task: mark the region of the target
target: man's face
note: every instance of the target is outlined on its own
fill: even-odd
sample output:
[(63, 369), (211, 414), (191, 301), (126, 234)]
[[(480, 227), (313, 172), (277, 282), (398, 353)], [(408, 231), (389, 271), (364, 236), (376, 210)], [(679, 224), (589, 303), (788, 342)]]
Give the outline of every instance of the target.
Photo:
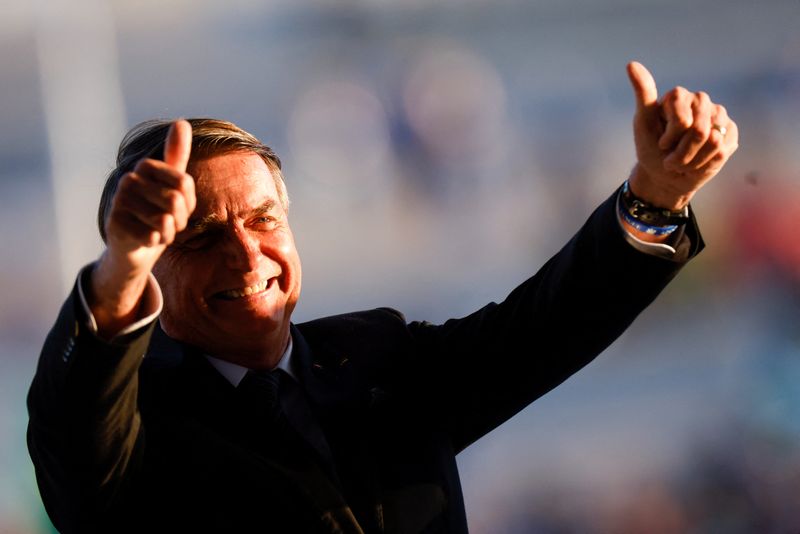
[(191, 163), (188, 171), (196, 180), (197, 205), (188, 226), (167, 249), (153, 270), (162, 289), (164, 302), (161, 324), (167, 334), (216, 356), (253, 368), (273, 366), (284, 351), (288, 338), (290, 317), (301, 291), (301, 265), (284, 208), (281, 203), (271, 172), (261, 157), (251, 152), (235, 152)]

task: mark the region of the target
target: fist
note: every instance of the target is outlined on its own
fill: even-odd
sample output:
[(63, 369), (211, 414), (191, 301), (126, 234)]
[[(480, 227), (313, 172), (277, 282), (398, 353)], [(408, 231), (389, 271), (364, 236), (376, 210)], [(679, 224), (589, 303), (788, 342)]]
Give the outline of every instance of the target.
[(123, 256), (131, 267), (149, 271), (167, 246), (173, 242), (177, 233), (184, 229), (196, 204), (194, 180), (186, 171), (191, 149), (192, 127), (186, 120), (178, 120), (172, 124), (166, 138), (164, 150), (164, 161), (143, 158), (134, 169), (121, 177), (106, 223), (108, 252), (119, 259)]
[(724, 107), (713, 102), (705, 92), (692, 92), (682, 87), (676, 87), (666, 93), (659, 99), (655, 81), (649, 71), (641, 63), (631, 62), (627, 67), (628, 75), (636, 97), (636, 109), (633, 126), (637, 158), (637, 163), (630, 179), (630, 187), (634, 194), (656, 206), (676, 210), (683, 208), (697, 191), (720, 171), (738, 146), (738, 126), (729, 117)]

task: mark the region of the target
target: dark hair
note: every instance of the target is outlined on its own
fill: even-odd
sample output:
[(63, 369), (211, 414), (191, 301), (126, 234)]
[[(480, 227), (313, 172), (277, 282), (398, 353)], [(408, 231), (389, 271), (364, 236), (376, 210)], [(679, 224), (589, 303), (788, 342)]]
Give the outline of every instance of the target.
[[(281, 170), (281, 162), (273, 150), (259, 141), (256, 137), (230, 122), (211, 118), (192, 118), (186, 120), (192, 125), (192, 141), (190, 161), (197, 161), (236, 151), (248, 151), (257, 154), (264, 160), (271, 172), (283, 207), (288, 210), (289, 201)], [(119, 147), (115, 167), (107, 177), (99, 204), (97, 219), (100, 235), (106, 242), (105, 221), (119, 182), (123, 175), (132, 170), (141, 159), (148, 158), (163, 160), (164, 142), (173, 119), (154, 119), (137, 124), (123, 138)]]

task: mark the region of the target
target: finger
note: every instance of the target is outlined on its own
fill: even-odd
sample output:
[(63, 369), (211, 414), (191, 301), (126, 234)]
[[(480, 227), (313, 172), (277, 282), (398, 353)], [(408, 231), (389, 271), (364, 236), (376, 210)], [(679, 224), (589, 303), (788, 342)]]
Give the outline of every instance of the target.
[(725, 157), (729, 157), (736, 148), (737, 131), (735, 123), (728, 118), (727, 113), (724, 107), (719, 105), (715, 105), (712, 121), (713, 125), (710, 130), (709, 136), (707, 141), (688, 165), (692, 169), (700, 169), (706, 166), (718, 153), (722, 153)]
[(721, 140), (721, 149), (728, 158), (731, 155), (737, 150), (739, 134), (736, 122), (730, 119), (724, 106), (719, 105), (715, 105), (715, 114), (713, 115), (711, 137), (717, 138)]
[(727, 130), (725, 137), (725, 149), (730, 156), (738, 149), (739, 145), (738, 138), (739, 140), (739, 135), (738, 126), (735, 121), (729, 119)]
[(192, 130), (190, 123), (182, 118), (172, 123), (167, 135), (164, 147), (164, 162), (181, 172), (185, 172), (188, 164), (191, 150)]
[(712, 153), (705, 163), (695, 172), (708, 178), (711, 178), (719, 172), (738, 148), (738, 128), (735, 122), (730, 121), (725, 137), (724, 141), (720, 149)]
[(165, 214), (161, 221), (162, 227), (159, 232), (161, 237), (160, 244), (168, 245), (173, 242), (178, 231), (176, 227), (175, 218), (169, 214)]
[(125, 175), (119, 186), (119, 194), (134, 197), (139, 197), (160, 209), (161, 211), (171, 213), (178, 215), (182, 213), (188, 215), (188, 203), (185, 194), (179, 189), (167, 186), (160, 182), (149, 179), (136, 172)]
[(723, 167), (727, 161), (730, 155), (727, 150), (720, 150), (712, 154), (711, 158), (702, 166), (695, 171), (701, 175), (706, 177), (708, 179), (716, 175)]
[(142, 196), (120, 196), (115, 202), (111, 217), (120, 216), (132, 217), (156, 231), (163, 231), (164, 218), (172, 215), (159, 206), (150, 202)]
[(128, 210), (121, 214), (120, 220), (127, 221), (134, 229), (134, 223), (139, 235), (143, 236), (143, 240), (140, 244), (147, 246), (151, 246), (163, 244), (168, 245), (172, 243), (177, 233), (176, 223), (174, 217), (170, 214), (159, 212), (148, 216), (144, 210)]
[(665, 130), (658, 143), (659, 147), (663, 150), (667, 150), (675, 146), (689, 127), (693, 125), (693, 116), (692, 103), (694, 95), (682, 87), (676, 87), (665, 95), (662, 105), (662, 109), (666, 123)]
[(107, 228), (107, 234), (110, 240), (117, 239), (129, 240), (135, 243), (139, 246), (152, 247), (160, 244), (161, 240), (161, 234), (157, 231), (153, 229), (151, 225), (144, 223), (133, 214), (129, 212), (124, 212), (109, 220)]
[(637, 109), (639, 112), (656, 105), (658, 97), (656, 82), (651, 74), (646, 67), (640, 63), (634, 61), (627, 64), (627, 73), (635, 94)]
[[(675, 168), (689, 164), (697, 155), (700, 150), (706, 145), (712, 130), (711, 125), (712, 111), (714, 111), (714, 106), (707, 94), (703, 92), (695, 93), (691, 104), (692, 116), (692, 124), (683, 134), (674, 151), (665, 158), (664, 162), (665, 168)], [(719, 145), (716, 138), (711, 145)]]
[(187, 207), (187, 216), (190, 216), (196, 208), (196, 199), (195, 182), (193, 177), (187, 174), (185, 174), (182, 179), (180, 189), (184, 196)]
[[(712, 135), (720, 135), (724, 140), (724, 145), (729, 149), (732, 147), (731, 153), (738, 145), (738, 128), (735, 122), (729, 118), (726, 108), (721, 105), (715, 105), (715, 110), (712, 121)], [(725, 131), (725, 135), (720, 131), (723, 127)], [(715, 126), (719, 128), (718, 130)]]
[(150, 159), (144, 159), (139, 161), (133, 171), (133, 173), (179, 191), (184, 197), (189, 215), (195, 208), (196, 204), (195, 185), (193, 177), (186, 173), (177, 170), (171, 166), (161, 161)]
[(167, 227), (169, 222), (166, 215), (162, 212), (139, 209), (128, 209), (123, 203), (114, 205), (106, 226), (106, 231), (109, 241), (114, 241), (126, 243), (133, 243), (137, 247), (141, 246), (150, 247), (161, 244), (163, 240), (163, 234), (169, 231)]
[(128, 173), (122, 177), (118, 192), (115, 196), (111, 217), (115, 217), (119, 213), (127, 213), (152, 229), (170, 236), (185, 228), (190, 214), (185, 196), (175, 189), (166, 187), (159, 183), (145, 178), (135, 173)]
[(176, 188), (181, 188), (186, 173), (178, 170), (170, 164), (154, 159), (141, 159), (136, 165), (132, 171), (136, 174), (146, 178), (160, 183), (167, 187)]

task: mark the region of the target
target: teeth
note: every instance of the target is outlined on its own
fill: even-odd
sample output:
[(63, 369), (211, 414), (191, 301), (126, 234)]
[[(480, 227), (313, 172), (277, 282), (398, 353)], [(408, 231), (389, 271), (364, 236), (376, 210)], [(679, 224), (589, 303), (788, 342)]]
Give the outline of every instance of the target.
[(246, 287), (242, 289), (234, 289), (225, 291), (219, 294), (223, 297), (228, 298), (239, 298), (259, 293), (265, 290), (270, 280), (265, 280), (252, 286)]

